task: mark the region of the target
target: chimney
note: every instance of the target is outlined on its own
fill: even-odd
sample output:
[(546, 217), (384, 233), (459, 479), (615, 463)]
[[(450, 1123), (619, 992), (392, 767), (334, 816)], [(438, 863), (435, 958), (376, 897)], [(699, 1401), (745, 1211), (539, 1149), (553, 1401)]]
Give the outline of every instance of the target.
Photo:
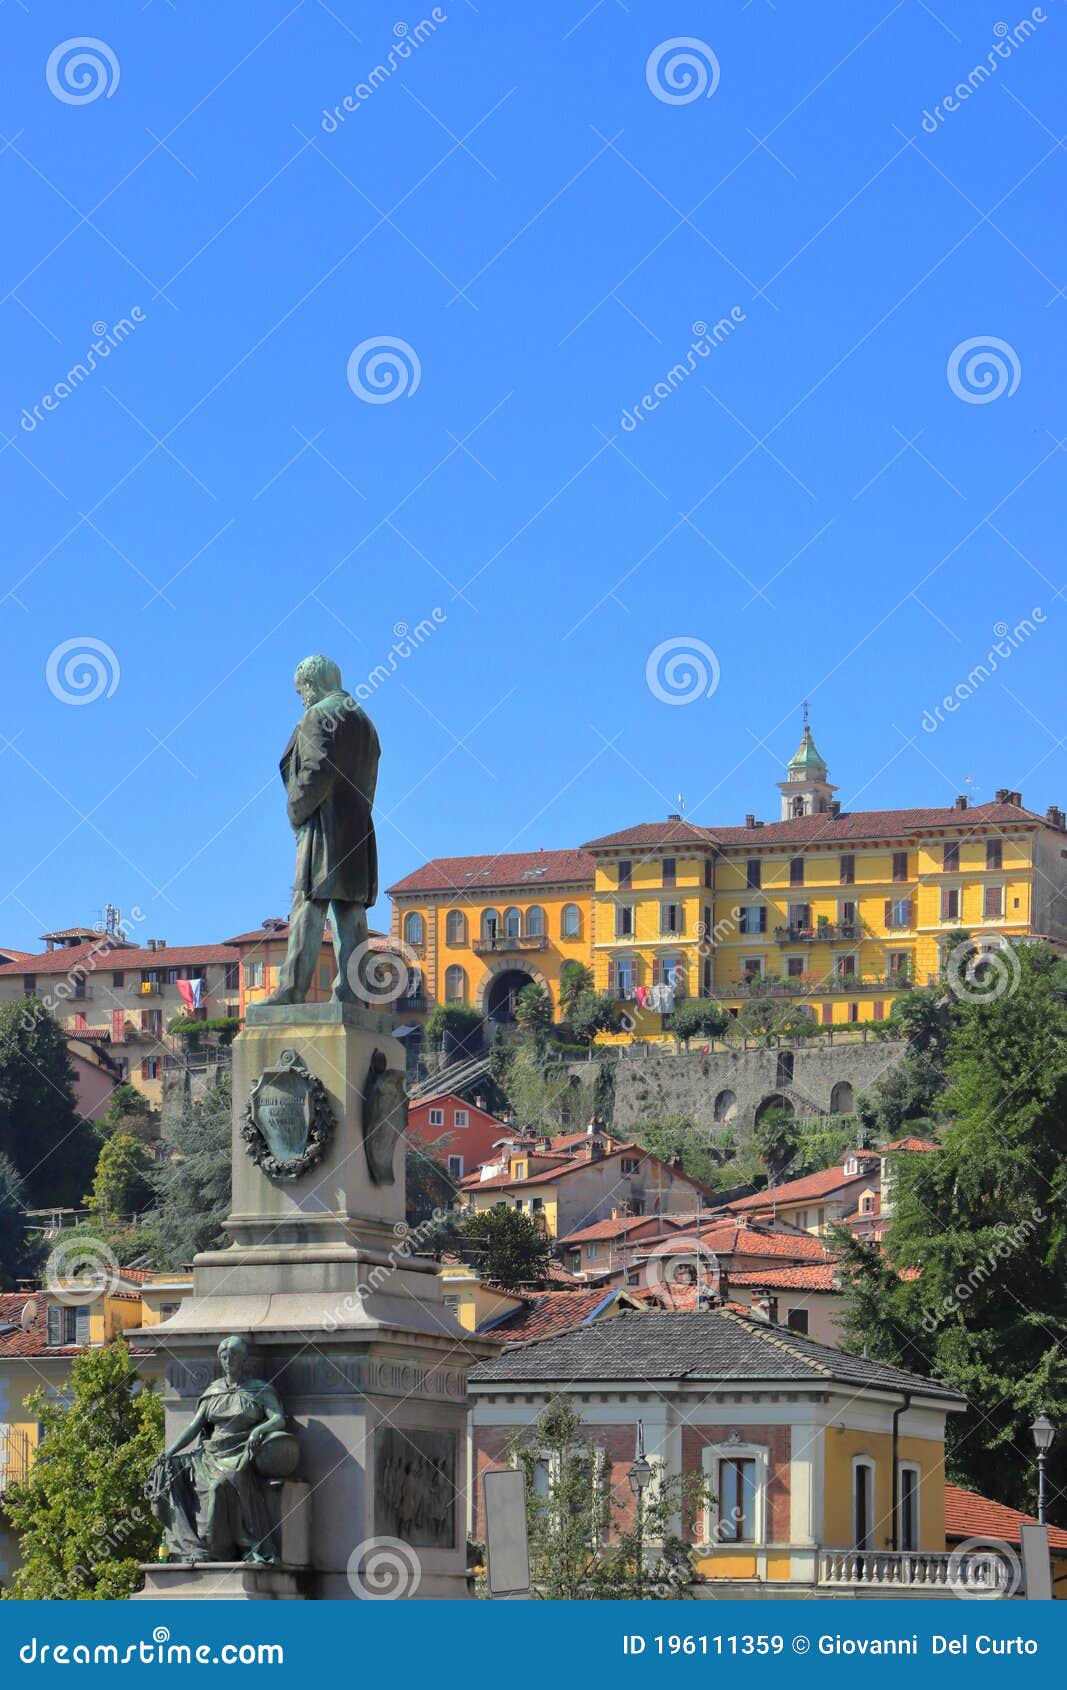
[(1062, 809), (1052, 804), (1046, 812), (1046, 820), (1050, 826), (1060, 831), (1064, 831), (1067, 826), (1067, 820)]
[(776, 1299), (764, 1292), (754, 1295), (750, 1307), (750, 1313), (753, 1318), (771, 1324), (775, 1310)]
[(841, 806), (840, 801), (832, 800), (830, 806), (830, 813), (833, 818), (839, 817), (841, 812)]
[(968, 796), (961, 794), (956, 797), (954, 803), (954, 809), (958, 811), (965, 811), (968, 807)]
[(754, 814), (750, 813), (745, 815), (745, 825), (747, 829), (751, 829), (755, 827), (756, 823), (756, 819)]
[(670, 813), (666, 819), (670, 822), (679, 822), (682, 820), (680, 813)]
[(148, 951), (154, 953), (156, 948), (156, 941), (153, 939), (148, 939), (146, 943), (146, 947)]
[(1022, 808), (1022, 797), (1020, 792), (1010, 789), (998, 789), (995, 794), (995, 800), (999, 803), (1012, 804)]

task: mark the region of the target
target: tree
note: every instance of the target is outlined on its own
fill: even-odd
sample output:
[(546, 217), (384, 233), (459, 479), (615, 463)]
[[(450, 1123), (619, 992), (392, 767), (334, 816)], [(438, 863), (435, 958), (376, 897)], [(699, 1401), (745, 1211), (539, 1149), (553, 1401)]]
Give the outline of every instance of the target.
[(621, 1023), (621, 1015), (616, 1001), (611, 993), (600, 993), (586, 988), (578, 993), (570, 1013), (570, 1022), (575, 1035), (580, 1043), (591, 1044), (599, 1031), (617, 1031)]
[(643, 1148), (667, 1162), (678, 1158), (685, 1173), (692, 1178), (712, 1187), (718, 1182), (718, 1168), (723, 1159), (722, 1152), (713, 1144), (709, 1130), (696, 1125), (685, 1115), (674, 1115), (642, 1122), (633, 1135)]
[(118, 1132), (105, 1141), (100, 1150), (91, 1191), (83, 1200), (95, 1220), (110, 1223), (138, 1214), (148, 1207), (152, 1199), (153, 1189), (150, 1179), (151, 1162), (139, 1141), (130, 1134)]
[(816, 1037), (819, 1030), (814, 1018), (801, 1006), (789, 998), (768, 995), (750, 998), (728, 1022), (730, 1036), (742, 1037)]
[(460, 1004), (443, 1005), (437, 1004), (428, 1016), (425, 1025), (425, 1036), (431, 1042), (440, 1046), (448, 1056), (457, 1057), (476, 1054), (481, 1043), (484, 1023), (481, 1013), (471, 1006)]
[(142, 1141), (158, 1138), (157, 1116), (145, 1097), (127, 1082), (120, 1082), (113, 1090), (110, 1096), (107, 1110), (98, 1122), (99, 1129), (106, 1137), (116, 1133), (128, 1134)]
[[(948, 1085), (937, 1100), (943, 1143), (936, 1153), (895, 1153), (891, 1160), (892, 1204), (882, 1257), (846, 1238), (840, 1239), (849, 1285), (845, 1325), (851, 1346), (954, 1386), (969, 1399), (966, 1414), (950, 1416), (946, 1450), (952, 1474), (963, 1482), (1014, 1507), (1033, 1510), (1033, 1447), (1028, 1425), (1042, 1409), (1060, 1426), (1067, 1420), (1067, 1164), (1064, 1159), (1064, 1123), (1067, 1119), (1067, 967), (1042, 945), (1017, 946), (1002, 961), (1006, 984), (1001, 994), (953, 1006), (944, 1042)], [(1049, 1453), (1050, 1515), (1063, 1521), (1067, 1458), (1062, 1439)]]
[(670, 1029), (677, 1043), (688, 1049), (691, 1041), (695, 1036), (711, 1040), (722, 1036), (731, 1018), (726, 1010), (714, 1000), (687, 998), (680, 1001), (672, 1014)]
[(221, 1226), (230, 1209), (231, 1185), (231, 1079), (226, 1074), (194, 1104), (187, 1086), (178, 1105), (165, 1112), (162, 1126), (164, 1158), (152, 1172), (158, 1205), (152, 1216), (157, 1235), (158, 1266), (175, 1268), (187, 1265), (198, 1251), (222, 1247), (228, 1240)]
[(32, 998), (0, 1005), (0, 1152), (8, 1157), (24, 1180), (28, 1207), (76, 1207), (93, 1173), (99, 1142), (95, 1129), (77, 1111), (73, 1083), (73, 1071), (63, 1033), (43, 1004)]
[(530, 1216), (520, 1211), (501, 1206), (471, 1214), (462, 1222), (458, 1243), (459, 1253), (468, 1264), (477, 1268), (482, 1280), (511, 1290), (544, 1279), (549, 1271), (551, 1260), (551, 1245), (545, 1233)]
[(562, 1129), (579, 1130), (596, 1111), (597, 1077), (592, 1071), (587, 1075), (575, 1075), (561, 1062), (549, 1059), (535, 1047), (527, 1046), (515, 1049), (506, 1068), (502, 1083), (508, 1107), (521, 1128), (546, 1133)]
[(771, 1107), (753, 1124), (752, 1139), (766, 1165), (771, 1181), (778, 1182), (796, 1154), (799, 1142), (799, 1125), (791, 1109), (780, 1107)]
[(692, 1545), (677, 1533), (678, 1519), (688, 1521), (709, 1499), (708, 1483), (697, 1474), (684, 1478), (658, 1471), (645, 1493), (640, 1542), (633, 1516), (633, 1502), (628, 1485), (624, 1496), (615, 1493), (571, 1401), (559, 1397), (544, 1410), (534, 1427), (516, 1441), (511, 1453), (525, 1473), (527, 1523), (532, 1575), (537, 1595), (546, 1600), (684, 1599), (695, 1577)]
[(570, 1020), (577, 1000), (583, 993), (595, 991), (595, 979), (593, 970), (585, 964), (574, 960), (568, 960), (563, 963), (560, 969), (558, 992), (561, 1016), (565, 1020)]
[(553, 1008), (551, 996), (545, 988), (532, 981), (518, 992), (515, 1003), (515, 1017), (518, 1024), (523, 1030), (541, 1037), (553, 1024)]
[(902, 1059), (879, 1080), (871, 1093), (857, 1098), (856, 1118), (862, 1130), (872, 1142), (893, 1141), (910, 1128), (928, 1129), (946, 1083), (945, 1070), (947, 1047), (958, 1014), (956, 1001), (942, 988), (922, 988), (901, 995), (895, 1001), (885, 1026), (888, 1036), (903, 1037), (908, 1043)]
[(0, 1289), (14, 1289), (17, 1279), (33, 1274), (42, 1248), (27, 1232), (25, 1213), (25, 1185), (9, 1157), (0, 1155)]
[(139, 1564), (155, 1558), (161, 1534), (142, 1491), (150, 1468), (163, 1446), (163, 1408), (156, 1391), (144, 1387), (134, 1368), (127, 1345), (122, 1339), (80, 1352), (70, 1370), (70, 1403), (59, 1402), (45, 1389), (34, 1390), (26, 1404), (41, 1429), (41, 1440), (27, 1478), (4, 1491), (4, 1507), (20, 1542), (21, 1563), (3, 1597), (26, 1600), (67, 1599), (121, 1599), (129, 1596), (142, 1583)]

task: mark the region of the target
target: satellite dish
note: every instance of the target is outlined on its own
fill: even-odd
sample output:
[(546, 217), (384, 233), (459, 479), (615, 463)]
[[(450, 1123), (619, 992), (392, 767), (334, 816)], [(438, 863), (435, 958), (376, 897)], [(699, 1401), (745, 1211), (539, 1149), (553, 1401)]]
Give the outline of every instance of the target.
[(31, 1299), (23, 1306), (20, 1317), (20, 1325), (23, 1332), (28, 1332), (34, 1324), (38, 1315), (38, 1305), (35, 1299)]

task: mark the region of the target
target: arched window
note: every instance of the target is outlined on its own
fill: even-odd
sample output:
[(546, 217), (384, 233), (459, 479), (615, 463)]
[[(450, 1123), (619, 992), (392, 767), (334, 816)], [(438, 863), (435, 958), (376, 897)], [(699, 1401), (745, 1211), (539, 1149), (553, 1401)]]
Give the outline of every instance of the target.
[(566, 939), (576, 939), (580, 937), (581, 923), (580, 906), (570, 903), (563, 906), (561, 914), (561, 938)]
[(445, 972), (445, 1000), (447, 1004), (464, 1004), (467, 1000), (467, 977), (465, 971), (460, 965), (449, 965)]
[(453, 910), (448, 912), (446, 919), (446, 943), (453, 947), (467, 945), (467, 917), (461, 910)]
[(423, 946), (425, 937), (425, 926), (422, 914), (416, 911), (411, 911), (404, 917), (403, 932), (404, 943), (413, 946)]
[(736, 1095), (732, 1090), (724, 1089), (718, 1093), (714, 1101), (713, 1112), (715, 1122), (724, 1123), (732, 1121), (736, 1115), (737, 1103)]
[(483, 911), (481, 917), (481, 935), (482, 939), (491, 941), (497, 938), (500, 926), (500, 920), (498, 911), (491, 908)]
[(504, 917), (504, 933), (507, 938), (516, 938), (520, 936), (522, 931), (522, 922), (521, 911), (514, 906), (505, 910)]
[(846, 1081), (839, 1081), (832, 1087), (830, 1106), (831, 1112), (837, 1114), (849, 1114), (853, 1112), (854, 1102), (854, 1093), (852, 1084)]
[(543, 937), (545, 933), (545, 912), (541, 906), (532, 906), (527, 910), (526, 925), (526, 934), (535, 937)]

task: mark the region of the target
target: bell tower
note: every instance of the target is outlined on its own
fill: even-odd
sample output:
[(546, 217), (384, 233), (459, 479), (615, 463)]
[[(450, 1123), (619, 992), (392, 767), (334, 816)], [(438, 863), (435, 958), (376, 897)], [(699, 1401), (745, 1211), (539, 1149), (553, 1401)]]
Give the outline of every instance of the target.
[(836, 787), (828, 782), (826, 764), (815, 744), (808, 721), (808, 706), (805, 702), (803, 735), (799, 747), (787, 767), (786, 780), (778, 783), (781, 796), (781, 820), (788, 820), (815, 814), (830, 814)]

